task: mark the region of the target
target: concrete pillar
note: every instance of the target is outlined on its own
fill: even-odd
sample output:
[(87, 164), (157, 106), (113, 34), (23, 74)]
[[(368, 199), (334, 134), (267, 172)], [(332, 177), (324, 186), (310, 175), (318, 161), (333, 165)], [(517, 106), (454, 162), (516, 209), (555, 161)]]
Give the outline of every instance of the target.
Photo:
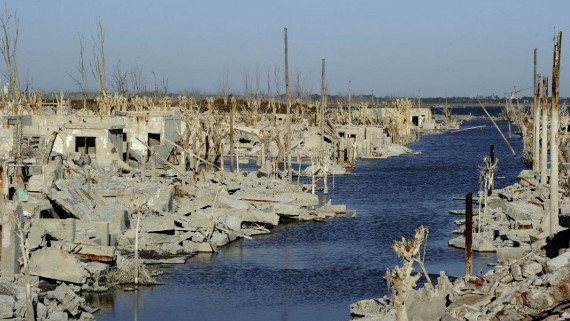
[(15, 277), (20, 271), (20, 267), (19, 260), (21, 256), (20, 244), (20, 240), (18, 236), (18, 228), (17, 226), (18, 222), (22, 217), (22, 208), (20, 204), (12, 202), (8, 203), (5, 203), (4, 208), (2, 222), (2, 253), (0, 261), (0, 273), (2, 277), (8, 280), (13, 281)]
[(97, 223), (96, 232), (96, 237), (100, 239), (101, 243), (100, 245), (103, 246), (109, 246), (109, 222), (103, 221)]

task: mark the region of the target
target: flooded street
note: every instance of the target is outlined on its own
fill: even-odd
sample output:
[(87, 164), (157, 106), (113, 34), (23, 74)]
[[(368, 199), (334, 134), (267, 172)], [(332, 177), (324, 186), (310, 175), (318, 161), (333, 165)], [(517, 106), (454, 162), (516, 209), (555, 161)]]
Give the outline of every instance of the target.
[[(423, 153), (384, 160), (361, 160), (350, 175), (335, 178), (328, 197), (336, 204), (346, 204), (348, 209), (356, 209), (358, 213), (356, 219), (335, 219), (324, 222), (287, 224), (278, 226), (271, 235), (257, 237), (252, 240), (241, 240), (221, 249), (218, 255), (201, 254), (191, 259), (184, 265), (176, 266), (159, 281), (167, 285), (139, 289), (138, 294), (138, 320), (174, 319), (211, 320), (348, 320), (350, 303), (360, 299), (383, 296), (388, 292), (383, 277), (386, 269), (398, 264), (396, 256), (390, 248), (392, 241), (403, 235), (411, 235), (416, 227), (422, 224), (430, 228), (426, 262), (427, 272), (436, 274), (443, 269), (450, 275), (461, 275), (463, 271), (464, 252), (446, 246), (459, 217), (448, 214), (447, 210), (464, 208), (464, 204), (451, 198), (476, 191), (478, 187), (478, 166), (489, 152), (489, 146), (494, 143), (499, 167), (497, 188), (514, 183), (517, 174), (524, 168), (522, 159), (512, 155), (491, 123), (483, 121), (465, 122), (462, 128), (485, 125), (482, 129), (426, 136), (410, 147)], [(113, 300), (108, 298), (97, 316), (98, 320), (122, 320), (134, 318), (135, 292), (115, 291)], [(488, 268), (486, 263), (494, 261), (494, 255), (476, 256), (473, 267), (474, 273)], [(511, 142), (518, 152), (521, 148), (520, 137), (513, 135)], [(506, 122), (499, 125), (506, 131)]]

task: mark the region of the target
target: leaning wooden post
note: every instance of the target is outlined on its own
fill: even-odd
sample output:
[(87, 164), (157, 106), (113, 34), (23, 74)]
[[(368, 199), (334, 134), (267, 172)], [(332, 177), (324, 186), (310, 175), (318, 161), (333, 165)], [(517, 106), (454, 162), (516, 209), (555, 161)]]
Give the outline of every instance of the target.
[[(533, 171), (538, 172), (539, 170), (539, 164), (540, 158), (539, 149), (540, 113), (540, 85), (539, 80), (540, 76), (536, 74), (535, 79), (534, 94), (533, 117), (533, 158), (532, 167)], [(536, 48), (535, 50), (535, 71), (536, 69)]]
[(558, 132), (559, 128), (558, 101), (559, 90), (558, 85), (560, 66), (561, 43), (562, 37), (562, 32), (559, 32), (557, 42), (555, 46), (552, 76), (552, 97), (551, 120), (551, 161), (550, 196), (550, 234), (551, 240), (558, 231), (558, 213), (559, 209), (558, 198), (558, 166), (559, 138)]
[(323, 193), (328, 194), (327, 174), (324, 168), (325, 159), (324, 142), (324, 130), (325, 108), (326, 101), (325, 94), (326, 96), (325, 87), (325, 59), (322, 59), (322, 73), (321, 96), (321, 117), (320, 121), (321, 141), (321, 169), (323, 172), (323, 184), (324, 182)]
[(351, 82), (349, 79), (348, 101), (348, 121), (350, 125), (351, 123), (351, 104), (352, 106), (351, 97)]
[(234, 130), (235, 114), (237, 106), (237, 102), (235, 98), (233, 96), (231, 99), (231, 103), (230, 124), (230, 170), (233, 174), (234, 170)]
[(543, 91), (542, 114), (542, 119), (541, 142), (541, 149), (540, 172), (540, 183), (544, 185), (547, 183), (547, 166), (548, 144), (548, 140), (547, 133), (548, 127), (547, 123), (548, 115), (548, 77), (543, 77)]
[(488, 112), (484, 106), (479, 100), (478, 102), (488, 117), (492, 122), (510, 149), (514, 156), (516, 156), (516, 153), (514, 149), (511, 145), (510, 143), (504, 135), (503, 133), (498, 126), (491, 115)]
[(292, 171), (291, 142), (292, 138), (291, 127), (291, 116), (290, 112), (291, 106), (291, 98), (289, 81), (288, 60), (288, 49), (287, 28), (284, 28), (285, 55), (285, 76), (286, 94), (287, 116), (287, 136), (286, 140), (287, 156), (287, 172), (288, 170), (287, 177), (288, 181), (292, 181)]
[(472, 208), (472, 193), (468, 193), (466, 196), (466, 204), (465, 213), (466, 217), (465, 224), (465, 275), (468, 276), (472, 274), (472, 241), (473, 243), (472, 234), (472, 215), (473, 217)]

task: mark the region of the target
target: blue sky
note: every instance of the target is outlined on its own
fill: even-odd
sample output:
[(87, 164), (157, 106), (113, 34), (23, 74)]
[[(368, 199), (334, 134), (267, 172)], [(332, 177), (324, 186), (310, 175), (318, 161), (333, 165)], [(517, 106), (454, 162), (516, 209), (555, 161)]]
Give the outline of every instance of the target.
[[(96, 33), (96, 20), (99, 16), (105, 28), (107, 71), (110, 79), (120, 58), (123, 71), (139, 67), (147, 77), (147, 87), (153, 88), (153, 70), (159, 78), (168, 78), (169, 91), (197, 90), (208, 93), (217, 93), (225, 69), (229, 71), (230, 89), (238, 93), (243, 90), (244, 73), (248, 72), (254, 84), (258, 69), (262, 86), (266, 89), (266, 71), (279, 66), (283, 77), (283, 26), (288, 28), (290, 69), (292, 80), (299, 71), (303, 87), (316, 93), (320, 92), (321, 59), (326, 58), (330, 94), (346, 93), (350, 79), (355, 93), (369, 93), (373, 89), (376, 95), (416, 96), (420, 89), (422, 97), (441, 96), (502, 95), (516, 87), (524, 89), (532, 86), (533, 48), (538, 48), (538, 72), (544, 74), (551, 74), (554, 30), (563, 31), (560, 95), (570, 96), (570, 51), (568, 39), (570, 35), (570, 1), (564, 0), (542, 2), (521, 0), (375, 1), (191, 1), (104, 0), (94, 1), (68, 0), (7, 0), (8, 9), (16, 11), (20, 19), (20, 35), (18, 62), (21, 82), (29, 81), (42, 90), (77, 90), (68, 73), (74, 72), (79, 56), (78, 32), (86, 37), (89, 52)], [(95, 89), (95, 81), (90, 77), (90, 87)], [(521, 93), (531, 96), (531, 89)]]

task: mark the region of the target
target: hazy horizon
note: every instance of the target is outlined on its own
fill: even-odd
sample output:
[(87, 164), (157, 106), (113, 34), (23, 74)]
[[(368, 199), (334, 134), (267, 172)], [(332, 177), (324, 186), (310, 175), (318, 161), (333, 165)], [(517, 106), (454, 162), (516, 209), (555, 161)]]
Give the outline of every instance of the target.
[[(17, 57), (21, 87), (28, 82), (37, 90), (79, 90), (68, 73), (74, 73), (79, 57), (79, 34), (83, 34), (87, 43), (88, 57), (92, 57), (91, 48), (97, 33), (96, 19), (100, 18), (104, 28), (108, 80), (110, 87), (119, 58), (124, 73), (138, 67), (145, 75), (148, 90), (154, 89), (154, 72), (159, 80), (167, 79), (169, 92), (195, 91), (217, 93), (227, 70), (230, 91), (242, 94), (247, 73), (254, 91), (258, 77), (262, 91), (267, 91), (267, 71), (273, 78), (276, 65), (280, 72), (279, 84), (271, 80), (272, 91), (278, 84), (282, 95), (284, 91), (283, 27), (288, 27), (291, 87), (294, 91), (298, 71), (304, 92), (320, 93), (321, 59), (325, 57), (329, 95), (346, 94), (351, 79), (354, 94), (370, 94), (373, 89), (376, 96), (440, 97), (504, 95), (516, 86), (522, 96), (532, 96), (533, 49), (538, 47), (538, 73), (550, 76), (552, 67), (553, 38), (556, 31), (563, 31), (560, 96), (565, 97), (570, 94), (570, 84), (566, 64), (570, 62), (566, 38), (570, 23), (565, 15), (570, 4), (564, 0), (550, 1), (545, 4), (527, 1), (484, 1), (470, 2), (450, 1), (428, 2), (418, 1), (387, 2), (295, 1), (271, 3), (266, 1), (235, 2), (231, 1), (202, 2), (192, 1), (113, 1), (83, 2), (68, 0), (36, 1), (6, 1), (8, 11), (16, 11), (21, 22)], [(89, 70), (89, 90), (96, 90), (95, 82)]]

